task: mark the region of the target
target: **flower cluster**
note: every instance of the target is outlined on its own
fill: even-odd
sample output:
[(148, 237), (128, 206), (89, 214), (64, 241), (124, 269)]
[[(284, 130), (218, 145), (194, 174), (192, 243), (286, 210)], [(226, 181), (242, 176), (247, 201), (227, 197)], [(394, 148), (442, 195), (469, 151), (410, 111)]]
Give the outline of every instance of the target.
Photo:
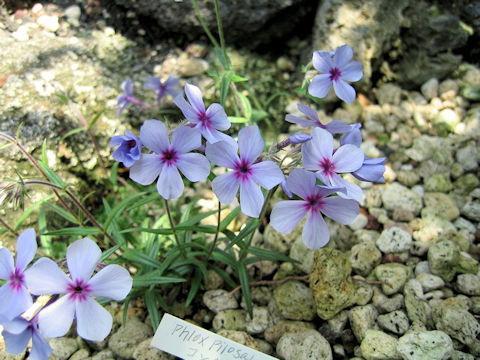
[[(280, 184), (291, 200), (296, 195), (302, 199), (281, 201), (273, 207), (270, 225), (280, 232), (289, 233), (294, 229), (303, 217), (307, 215), (302, 237), (308, 248), (316, 249), (326, 245), (329, 240), (329, 231), (321, 213), (343, 224), (350, 224), (359, 213), (359, 203), (364, 195), (360, 186), (343, 178), (342, 174), (350, 174), (362, 181), (384, 182), (385, 158), (375, 159), (366, 158), (360, 146), (362, 141), (361, 124), (349, 125), (338, 119), (324, 125), (315, 110), (304, 104), (298, 104), (298, 109), (308, 119), (290, 114), (286, 115), (286, 121), (308, 128), (313, 128), (310, 132), (293, 134), (286, 140), (264, 152), (265, 144), (257, 125), (252, 125), (240, 129), (237, 140), (222, 132), (229, 129), (231, 124), (223, 107), (215, 102), (206, 109), (199, 87), (186, 83), (185, 90), (186, 100), (182, 94), (176, 95), (173, 100), (189, 124), (172, 130), (170, 142), (167, 127), (159, 120), (147, 120), (141, 128), (139, 140), (131, 133), (113, 138), (111, 144), (118, 145), (113, 157), (130, 167), (130, 178), (141, 185), (149, 185), (158, 177), (157, 190), (164, 199), (174, 199), (182, 196), (184, 185), (179, 171), (191, 182), (207, 179), (212, 164), (231, 170), (212, 179), (212, 188), (221, 203), (230, 204), (239, 192), (241, 211), (251, 217), (259, 217), (264, 206), (265, 196), (261, 188), (269, 190)], [(345, 81), (359, 81), (363, 75), (362, 64), (352, 60), (354, 52), (349, 45), (343, 45), (333, 51), (315, 51), (312, 58), (313, 67), (321, 73), (313, 77), (308, 89), (309, 94), (318, 97), (326, 97), (332, 85), (339, 98), (350, 104), (356, 97), (355, 89)], [(288, 168), (282, 168), (274, 160), (274, 152), (290, 145), (301, 151), (303, 169), (293, 169), (287, 179)], [(342, 134), (339, 147), (335, 147), (334, 134)], [(150, 152), (140, 155), (142, 143)]]
[[(20, 354), (32, 339), (31, 359), (45, 360), (53, 351), (44, 338), (65, 336), (75, 318), (78, 335), (86, 340), (101, 341), (108, 335), (112, 327), (112, 318), (109, 312), (96, 302), (93, 298), (98, 297), (121, 300), (127, 296), (132, 286), (132, 279), (128, 271), (118, 265), (107, 265), (92, 276), (100, 261), (101, 251), (94, 241), (87, 238), (75, 241), (67, 249), (66, 261), (70, 277), (65, 274), (54, 261), (45, 257), (39, 258), (30, 268), (26, 267), (33, 259), (37, 249), (34, 229), (27, 229), (18, 237), (15, 263), (9, 250), (5, 248), (0, 249), (0, 279), (8, 281), (0, 288), (0, 324), (4, 329), (2, 333), (8, 353)], [(54, 295), (40, 310), (33, 314), (29, 313), (36, 298), (41, 295)]]

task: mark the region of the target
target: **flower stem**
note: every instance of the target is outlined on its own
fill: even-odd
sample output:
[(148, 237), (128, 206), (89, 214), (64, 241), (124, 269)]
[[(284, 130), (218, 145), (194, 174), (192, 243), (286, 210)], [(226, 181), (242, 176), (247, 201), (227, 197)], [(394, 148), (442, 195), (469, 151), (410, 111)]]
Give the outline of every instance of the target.
[(206, 261), (207, 263), (216, 246), (220, 229), (221, 219), (221, 204), (219, 200), (218, 205), (217, 226), (215, 235), (214, 240), (207, 255)]
[[(181, 244), (176, 231), (174, 222), (171, 213), (167, 199), (164, 199), (165, 205), (166, 210), (168, 215), (170, 226), (173, 232), (177, 245), (178, 246), (180, 247)], [(185, 249), (181, 248), (180, 248), (183, 258), (187, 258), (186, 257)]]
[(219, 7), (218, 0), (214, 0), (216, 17), (217, 24), (220, 43), (224, 59), (226, 64), (227, 64), (228, 70), (230, 70), (231, 65), (227, 55), (226, 48), (223, 31)]
[(196, 0), (192, 0), (192, 3), (194, 7), (197, 17), (201, 24), (207, 36), (215, 47), (219, 47), (219, 45), (217, 41), (208, 28), (201, 14)]

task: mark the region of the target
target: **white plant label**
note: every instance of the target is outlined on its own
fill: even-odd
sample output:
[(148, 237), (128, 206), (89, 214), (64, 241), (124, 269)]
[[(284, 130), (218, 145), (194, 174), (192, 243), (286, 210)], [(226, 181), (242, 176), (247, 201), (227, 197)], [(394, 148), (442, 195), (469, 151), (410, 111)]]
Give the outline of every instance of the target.
[(275, 358), (240, 344), (178, 318), (166, 313), (165, 313), (150, 345), (185, 360), (278, 360)]

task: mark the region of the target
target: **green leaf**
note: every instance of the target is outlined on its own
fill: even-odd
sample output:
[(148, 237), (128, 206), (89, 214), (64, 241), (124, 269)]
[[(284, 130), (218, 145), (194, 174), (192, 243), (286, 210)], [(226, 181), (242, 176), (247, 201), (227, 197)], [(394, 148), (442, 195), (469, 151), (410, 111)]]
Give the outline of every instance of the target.
[(99, 113), (94, 116), (88, 124), (88, 129), (90, 129), (96, 122), (105, 111), (105, 109), (102, 109)]
[(237, 206), (234, 210), (229, 213), (220, 223), (220, 232), (223, 232), (232, 221), (237, 217), (240, 212), (240, 206)]
[(115, 185), (117, 184), (118, 170), (119, 162), (115, 162), (111, 168), (110, 173), (110, 175), (109, 179), (112, 184)]
[(59, 215), (68, 221), (75, 224), (80, 225), (80, 224), (76, 218), (69, 212), (67, 211), (63, 208), (55, 204), (50, 202), (46, 202), (45, 204)]
[(287, 262), (298, 262), (298, 261), (287, 256), (283, 254), (269, 250), (262, 249), (257, 247), (250, 246), (248, 250), (249, 252), (250, 253), (264, 260), (276, 261)]
[(238, 285), (237, 284), (226, 271), (217, 266), (212, 264), (210, 266), (214, 272), (215, 271), (230, 287), (234, 288)]
[(238, 93), (238, 96), (240, 100), (242, 108), (244, 109), (244, 114), (246, 118), (250, 120), (252, 113), (252, 109), (251, 104), (247, 97), (243, 94), (242, 93)]
[(232, 116), (228, 116), (229, 121), (232, 123), (247, 123), (249, 121), (248, 119), (244, 117)]
[(239, 233), (232, 242), (231, 242), (227, 245), (226, 250), (227, 250), (234, 246), (235, 245), (239, 244), (238, 245), (243, 248), (244, 244), (240, 242), (253, 231), (255, 231), (259, 224), (260, 224), (260, 220), (255, 218), (250, 219), (245, 226)]
[(150, 318), (154, 332), (156, 330), (160, 322), (159, 318), (159, 314), (156, 303), (156, 298), (153, 287), (152, 289), (147, 290), (145, 294), (145, 304), (147, 308)]
[(236, 74), (233, 74), (231, 78), (232, 81), (236, 83), (237, 82), (244, 82), (250, 80), (247, 78), (243, 77)]
[(146, 274), (134, 276), (133, 279), (133, 286), (138, 287), (147, 287), (152, 285), (163, 284), (177, 283), (186, 282), (186, 279), (180, 277), (166, 276), (159, 276), (157, 271), (153, 271), (155, 272), (150, 272)]
[(40, 233), (40, 238), (41, 246), (46, 250), (47, 254), (51, 256), (51, 249), (52, 251), (51, 244), (51, 239), (49, 236), (43, 235), (42, 234), (48, 231), (47, 228), (47, 224), (45, 212), (45, 205), (50, 203), (46, 202), (40, 207), (40, 209), (38, 217), (38, 229)]
[(201, 285), (202, 277), (202, 273), (197, 269), (196, 269), (193, 277), (191, 280), (191, 284), (189, 292), (187, 296), (187, 297), (185, 305), (189, 306), (191, 302), (192, 302), (199, 290)]
[(41, 152), (42, 161), (46, 164), (48, 164), (48, 160), (46, 152), (47, 148), (46, 147), (46, 139), (44, 139), (42, 143), (42, 147)]
[(100, 262), (104, 262), (107, 259), (116, 251), (121, 248), (121, 245), (119, 244), (116, 245), (103, 252), (101, 256)]
[(245, 264), (241, 263), (239, 263), (237, 269), (240, 283), (247, 307), (247, 309), (251, 317), (253, 317), (253, 307), (250, 290), (248, 273)]
[(40, 200), (32, 204), (30, 207), (23, 211), (23, 213), (20, 218), (16, 223), (14, 229), (17, 230), (19, 229), (25, 220), (29, 217), (31, 213), (46, 201), (47, 201), (55, 197), (56, 196), (52, 194), (43, 199)]
[(65, 95), (58, 93), (59, 94), (55, 94), (59, 100), (60, 102), (60, 104), (64, 105), (68, 104), (68, 99)]
[(126, 209), (127, 212), (129, 212), (139, 207), (143, 207), (146, 204), (152, 203), (153, 201), (158, 199), (160, 195), (156, 192), (155, 193), (150, 195), (145, 198), (138, 201), (134, 204)]
[(46, 233), (41, 234), (43, 235), (54, 236), (84, 236), (100, 234), (102, 232), (96, 227), (87, 227), (81, 226), (83, 227), (73, 227), (65, 228), (57, 230), (53, 230)]
[(81, 126), (83, 127), (76, 128), (72, 130), (71, 130), (64, 135), (62, 136), (60, 140), (62, 141), (71, 136), (75, 134), (86, 130), (85, 127)]
[(146, 266), (157, 268), (161, 267), (162, 263), (155, 259), (145, 254), (138, 250), (134, 249), (128, 249), (123, 253), (122, 257), (127, 259), (133, 262)]
[(44, 172), (49, 180), (54, 184), (65, 189), (66, 185), (60, 177), (51, 169), (50, 169), (48, 165), (42, 161), (38, 160), (37, 162), (40, 167)]
[(114, 207), (106, 220), (103, 224), (104, 228), (108, 230), (108, 228), (113, 219), (117, 216), (118, 213), (126, 209), (126, 207), (137, 199), (147, 193), (143, 192), (140, 192), (142, 193), (135, 194), (131, 196), (126, 198), (119, 203)]
[(227, 73), (224, 73), (221, 79), (220, 86), (220, 98), (221, 104), (224, 108), (228, 93), (229, 87), (231, 80), (231, 73), (229, 72), (225, 72)]

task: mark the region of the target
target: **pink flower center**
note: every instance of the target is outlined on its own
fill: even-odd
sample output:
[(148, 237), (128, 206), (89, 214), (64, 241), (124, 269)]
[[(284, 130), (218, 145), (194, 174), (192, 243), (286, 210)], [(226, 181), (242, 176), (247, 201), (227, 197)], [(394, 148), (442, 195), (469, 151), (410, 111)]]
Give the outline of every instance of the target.
[(127, 143), (128, 148), (132, 148), (136, 146), (136, 141), (132, 139), (130, 140), (128, 140)]
[(67, 293), (70, 299), (74, 301), (85, 301), (87, 297), (91, 291), (90, 286), (82, 280), (77, 279), (69, 284), (67, 288)]
[(206, 113), (205, 111), (202, 111), (198, 113), (198, 118), (199, 122), (203, 128), (210, 128), (211, 126), (211, 122), (210, 118)]
[(321, 196), (317, 194), (309, 196), (304, 200), (306, 201), (304, 206), (306, 206), (307, 210), (318, 211), (322, 208), (323, 204), (323, 200), (322, 196)]
[(12, 289), (17, 292), (23, 287), (24, 283), (24, 275), (20, 270), (16, 268), (15, 271), (10, 274), (9, 279), (10, 280), (9, 284)]
[(178, 156), (175, 150), (170, 148), (162, 152), (161, 157), (161, 161), (168, 166), (173, 165), (177, 162), (178, 158)]
[(329, 72), (330, 76), (330, 80), (333, 81), (337, 81), (341, 76), (341, 70), (336, 67), (332, 67)]
[(327, 158), (325, 158), (321, 160), (319, 164), (320, 169), (323, 171), (324, 175), (329, 176), (333, 175), (335, 172), (335, 167), (331, 160)]
[(241, 161), (236, 164), (234, 168), (236, 177), (241, 180), (245, 180), (248, 179), (251, 174), (252, 170), (250, 164), (246, 161), (242, 159)]

